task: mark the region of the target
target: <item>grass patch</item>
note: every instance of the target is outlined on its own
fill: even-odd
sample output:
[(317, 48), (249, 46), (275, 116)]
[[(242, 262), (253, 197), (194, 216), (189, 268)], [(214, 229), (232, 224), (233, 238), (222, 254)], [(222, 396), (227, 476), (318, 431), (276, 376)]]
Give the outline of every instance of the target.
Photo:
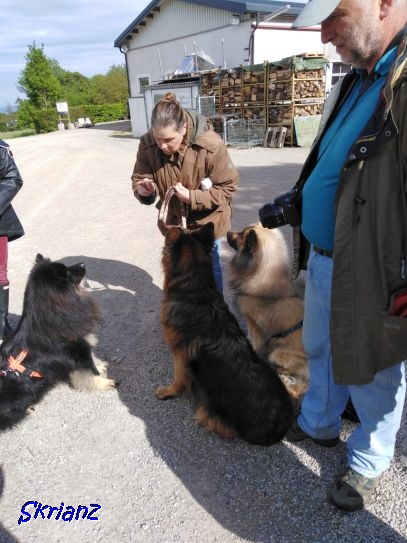
[(17, 131), (0, 132), (0, 139), (6, 140), (16, 138), (28, 136), (33, 135), (37, 134), (36, 133), (34, 129), (25, 129), (23, 130)]

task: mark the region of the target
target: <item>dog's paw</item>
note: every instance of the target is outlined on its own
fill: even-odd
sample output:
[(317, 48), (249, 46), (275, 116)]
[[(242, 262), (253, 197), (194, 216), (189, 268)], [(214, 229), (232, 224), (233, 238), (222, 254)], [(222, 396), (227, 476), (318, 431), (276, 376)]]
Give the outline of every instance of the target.
[(201, 406), (197, 408), (194, 417), (194, 419), (197, 424), (202, 427), (209, 431), (215, 432), (221, 437), (229, 439), (238, 437), (236, 430), (226, 424), (216, 417), (210, 416), (206, 408)]
[(171, 386), (163, 387), (158, 387), (155, 391), (154, 393), (156, 397), (162, 400), (166, 400), (169, 399), (174, 398), (180, 395), (182, 391), (176, 389), (174, 386), (170, 385)]
[(114, 389), (118, 386), (118, 382), (116, 380), (108, 378), (101, 376), (95, 376), (94, 381), (96, 391), (97, 390), (110, 390)]
[(108, 364), (107, 362), (98, 358), (94, 356), (94, 362), (97, 369), (100, 375), (105, 376), (107, 376)]
[(73, 388), (77, 390), (111, 390), (117, 387), (117, 383), (114, 379), (110, 379), (102, 375), (96, 375), (88, 370), (74, 370), (70, 375), (70, 383)]
[(294, 400), (299, 402), (301, 400), (305, 393), (308, 388), (308, 384), (306, 383), (284, 383), (287, 390), (290, 395)]

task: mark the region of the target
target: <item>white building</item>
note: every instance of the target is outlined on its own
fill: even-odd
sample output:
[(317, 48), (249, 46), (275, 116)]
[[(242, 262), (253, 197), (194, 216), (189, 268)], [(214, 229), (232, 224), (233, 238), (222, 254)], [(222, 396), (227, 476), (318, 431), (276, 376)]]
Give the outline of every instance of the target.
[[(248, 2), (241, 0), (153, 0), (144, 10), (120, 35), (113, 44), (125, 55), (129, 86), (129, 106), (133, 135), (139, 138), (148, 128), (150, 115), (154, 100), (154, 91), (151, 87), (173, 75), (187, 56), (194, 58), (198, 55), (209, 61), (214, 67), (231, 68), (246, 64), (257, 64), (266, 61), (276, 61), (289, 56), (305, 53), (324, 53), (332, 60), (336, 60), (320, 41), (319, 27), (299, 30), (291, 29), (291, 24), (306, 2), (302, 1), (287, 4), (278, 0), (260, 0), (256, 2)], [(198, 85), (181, 85), (182, 92), (175, 93), (185, 107), (196, 108)], [(151, 92), (143, 92), (148, 86)], [(171, 81), (175, 89), (177, 82)]]

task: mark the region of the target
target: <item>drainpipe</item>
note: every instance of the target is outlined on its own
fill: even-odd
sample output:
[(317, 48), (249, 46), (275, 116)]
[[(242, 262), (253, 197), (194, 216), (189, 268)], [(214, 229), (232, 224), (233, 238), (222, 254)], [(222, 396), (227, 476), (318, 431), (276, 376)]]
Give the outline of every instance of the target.
[(129, 99), (131, 96), (130, 84), (127, 57), (127, 53), (128, 49), (127, 45), (123, 45), (123, 47), (119, 45), (119, 49), (122, 54), (124, 54), (125, 58), (125, 62), (127, 81), (128, 92), (127, 109), (127, 118), (130, 119)]

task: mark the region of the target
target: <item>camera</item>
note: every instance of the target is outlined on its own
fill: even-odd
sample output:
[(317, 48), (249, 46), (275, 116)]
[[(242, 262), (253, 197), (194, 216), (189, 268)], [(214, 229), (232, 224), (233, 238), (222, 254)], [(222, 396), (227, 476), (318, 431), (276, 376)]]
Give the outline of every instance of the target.
[(292, 226), (292, 227), (300, 225), (301, 219), (299, 209), (299, 200), (297, 191), (294, 189), (279, 196), (275, 199), (273, 204), (269, 203), (264, 205), (259, 211), (259, 217), (262, 225), (265, 227), (270, 229), (282, 226), (288, 224)]

